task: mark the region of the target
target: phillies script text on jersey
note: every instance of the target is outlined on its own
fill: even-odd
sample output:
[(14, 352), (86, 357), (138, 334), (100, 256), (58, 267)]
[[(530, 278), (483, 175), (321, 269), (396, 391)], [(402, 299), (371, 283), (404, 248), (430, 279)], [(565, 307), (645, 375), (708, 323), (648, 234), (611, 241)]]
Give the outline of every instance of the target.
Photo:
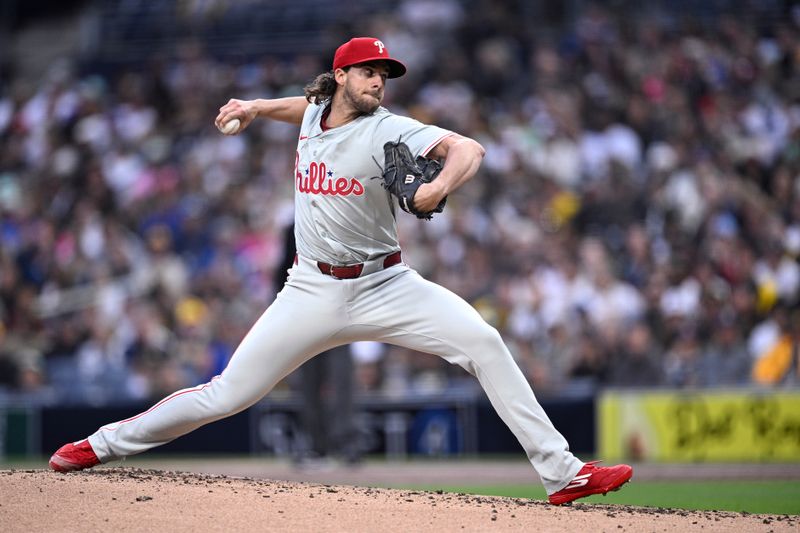
[(363, 185), (355, 178), (349, 178), (343, 177), (333, 178), (333, 172), (328, 172), (325, 162), (311, 162), (304, 175), (299, 171), (299, 151), (296, 155), (295, 173), (297, 188), (299, 192), (314, 194), (347, 196), (352, 194), (358, 196), (363, 195), (364, 191)]

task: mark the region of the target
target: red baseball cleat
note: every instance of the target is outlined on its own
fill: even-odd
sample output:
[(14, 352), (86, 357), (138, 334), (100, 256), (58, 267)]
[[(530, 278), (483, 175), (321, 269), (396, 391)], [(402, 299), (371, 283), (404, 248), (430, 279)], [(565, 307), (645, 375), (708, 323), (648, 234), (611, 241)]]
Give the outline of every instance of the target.
[(49, 461), (49, 465), (52, 470), (60, 472), (68, 472), (81, 470), (92, 467), (100, 463), (87, 438), (86, 440), (66, 444), (57, 450), (52, 456)]
[(617, 490), (632, 478), (633, 470), (631, 466), (623, 464), (609, 467), (594, 466), (598, 461), (587, 462), (566, 487), (549, 496), (549, 503), (556, 505), (564, 504), (574, 500), (596, 494), (605, 494), (610, 491)]

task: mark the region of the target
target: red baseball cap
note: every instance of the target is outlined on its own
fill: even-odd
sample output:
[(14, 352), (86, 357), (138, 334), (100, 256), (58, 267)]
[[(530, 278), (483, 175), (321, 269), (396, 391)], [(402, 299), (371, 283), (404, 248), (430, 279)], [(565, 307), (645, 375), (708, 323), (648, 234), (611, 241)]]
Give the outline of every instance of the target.
[(338, 48), (335, 54), (333, 64), (333, 69), (342, 68), (365, 62), (381, 60), (386, 62), (389, 69), (388, 78), (397, 78), (405, 74), (407, 69), (404, 64), (390, 56), (389, 52), (383, 43), (378, 39), (371, 37), (356, 37), (345, 43)]

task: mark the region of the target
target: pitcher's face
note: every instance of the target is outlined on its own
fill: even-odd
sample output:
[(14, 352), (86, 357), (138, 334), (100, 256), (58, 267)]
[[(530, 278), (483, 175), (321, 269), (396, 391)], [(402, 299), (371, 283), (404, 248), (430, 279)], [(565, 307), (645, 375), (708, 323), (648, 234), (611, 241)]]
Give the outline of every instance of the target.
[(344, 101), (360, 113), (365, 114), (371, 114), (379, 107), (383, 99), (385, 84), (388, 74), (388, 68), (383, 62), (377, 61), (353, 66), (347, 71), (343, 91)]

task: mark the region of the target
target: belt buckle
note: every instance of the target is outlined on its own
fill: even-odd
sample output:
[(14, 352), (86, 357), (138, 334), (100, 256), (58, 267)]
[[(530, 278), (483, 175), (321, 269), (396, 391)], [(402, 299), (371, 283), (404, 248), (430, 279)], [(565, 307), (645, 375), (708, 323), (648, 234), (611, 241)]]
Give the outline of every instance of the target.
[(338, 277), (335, 273), (336, 269), (340, 267), (338, 267), (333, 265), (331, 265), (330, 270), (330, 277), (337, 280), (341, 280), (343, 278)]

